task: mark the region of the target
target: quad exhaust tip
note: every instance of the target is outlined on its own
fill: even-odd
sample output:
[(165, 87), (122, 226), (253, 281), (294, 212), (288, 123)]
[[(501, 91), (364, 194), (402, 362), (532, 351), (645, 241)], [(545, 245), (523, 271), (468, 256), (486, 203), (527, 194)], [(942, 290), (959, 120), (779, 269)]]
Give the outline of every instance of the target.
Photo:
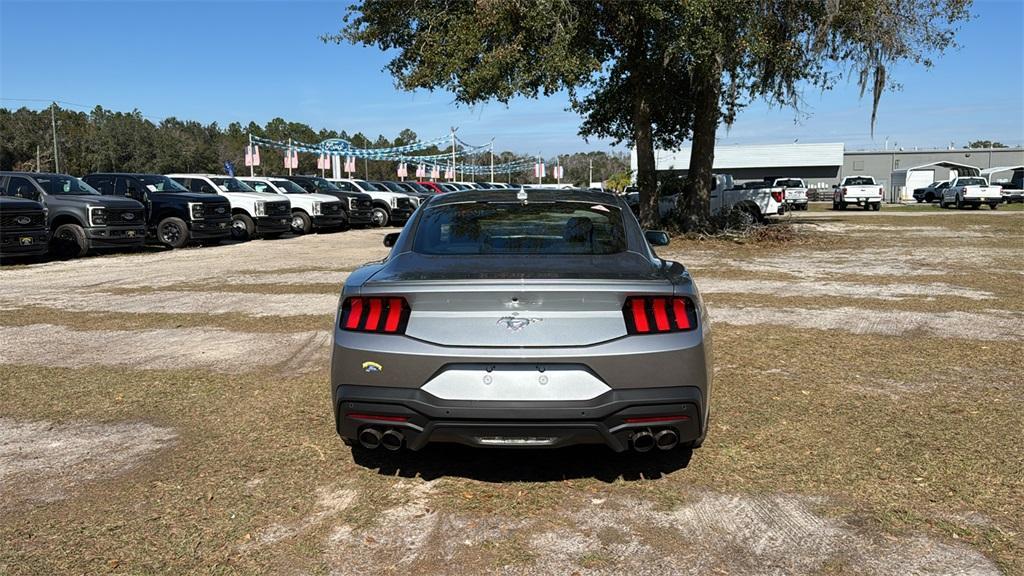
[(677, 433), (672, 429), (664, 429), (654, 435), (654, 442), (660, 450), (670, 450), (674, 448), (678, 445), (679, 438)]
[(385, 449), (392, 451), (396, 451), (400, 449), (404, 442), (404, 437), (401, 433), (394, 429), (388, 429), (381, 437), (381, 443)]
[(642, 453), (649, 451), (655, 447), (655, 439), (649, 430), (642, 430), (634, 433), (631, 437), (631, 442), (635, 451)]
[(358, 441), (362, 447), (372, 450), (378, 448), (382, 442), (382, 436), (380, 432), (373, 428), (368, 427), (359, 432)]

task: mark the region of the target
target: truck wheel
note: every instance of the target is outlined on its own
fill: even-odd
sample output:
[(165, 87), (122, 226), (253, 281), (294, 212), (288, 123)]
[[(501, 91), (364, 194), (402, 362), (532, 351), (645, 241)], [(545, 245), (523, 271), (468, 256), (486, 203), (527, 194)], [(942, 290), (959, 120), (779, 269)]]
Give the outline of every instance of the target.
[(374, 207), (371, 215), (373, 227), (382, 227), (388, 224), (389, 218), (389, 214), (384, 208), (380, 207)]
[(846, 202), (842, 201), (840, 201), (839, 206), (840, 210), (846, 210), (848, 205)]
[(934, 194), (928, 192), (925, 196), (924, 200), (928, 203), (932, 203), (935, 199)]
[(86, 255), (90, 248), (90, 244), (82, 227), (76, 224), (64, 224), (57, 227), (51, 238), (50, 250), (58, 259), (69, 259)]
[(161, 243), (176, 249), (184, 247), (189, 242), (189, 231), (187, 225), (182, 219), (175, 217), (169, 217), (160, 221), (157, 230), (157, 240)]
[(879, 211), (881, 206), (881, 203), (879, 202), (877, 203), (873, 203), (871, 206), (872, 210), (875, 211)]
[(872, 203), (866, 202), (865, 201), (863, 208), (865, 211), (873, 209), (872, 208)]
[(255, 225), (251, 218), (244, 214), (236, 214), (232, 216), (232, 239), (242, 241), (246, 241), (252, 238), (255, 232)]
[(996, 210), (998, 206), (998, 203), (991, 203), (990, 205), (990, 209), (992, 210)]
[(958, 195), (956, 198), (955, 205), (958, 210), (963, 209), (964, 205), (961, 197)]
[(832, 210), (838, 210), (838, 201), (834, 199), (833, 198), (832, 206)]
[(305, 213), (300, 210), (296, 210), (292, 212), (291, 227), (293, 234), (306, 234), (312, 231), (312, 223), (310, 217)]

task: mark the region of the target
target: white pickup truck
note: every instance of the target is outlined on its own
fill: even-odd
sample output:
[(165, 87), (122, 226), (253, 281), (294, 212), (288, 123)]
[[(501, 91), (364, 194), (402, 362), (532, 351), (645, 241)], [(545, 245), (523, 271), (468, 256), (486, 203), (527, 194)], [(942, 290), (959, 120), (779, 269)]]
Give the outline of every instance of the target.
[(268, 238), (277, 238), (291, 229), (291, 204), (287, 198), (277, 194), (257, 192), (236, 178), (224, 175), (210, 174), (167, 174), (167, 176), (193, 192), (218, 194), (228, 199), (232, 212), (232, 238), (238, 240), (248, 240), (257, 236)]
[(385, 187), (365, 180), (357, 179), (327, 179), (343, 190), (353, 192), (359, 192), (369, 195), (373, 200), (372, 223), (375, 227), (381, 227), (389, 224), (402, 225), (409, 219), (416, 207), (416, 203), (408, 194), (401, 194), (390, 191)]
[(783, 190), (785, 203), (789, 210), (795, 210), (806, 211), (808, 208), (807, 184), (800, 178), (775, 178), (772, 184), (772, 188), (781, 187)]
[(988, 204), (994, 211), (1003, 200), (1001, 186), (991, 186), (986, 178), (979, 176), (962, 176), (951, 181), (949, 187), (944, 190), (939, 202), (940, 208), (946, 208), (954, 205), (958, 208), (969, 206), (976, 209), (982, 204)]
[(849, 204), (856, 204), (867, 210), (880, 210), (884, 190), (882, 186), (876, 183), (872, 176), (855, 175), (844, 177), (840, 184), (835, 187), (833, 199), (833, 210), (845, 210)]
[(291, 204), (291, 227), (293, 234), (308, 234), (314, 230), (333, 229), (340, 228), (346, 223), (342, 212), (343, 204), (337, 197), (323, 194), (310, 193), (294, 182), (285, 178), (263, 177), (239, 177), (237, 178), (258, 192), (285, 195)]
[[(710, 210), (712, 214), (729, 211), (736, 209), (748, 213), (757, 221), (762, 221), (769, 216), (778, 216), (784, 214), (786, 210), (783, 188), (767, 188), (759, 185), (755, 187), (735, 187), (732, 176), (727, 174), (712, 174), (714, 186), (710, 193)], [(659, 197), (659, 213), (663, 218), (675, 210), (683, 198), (682, 194)]]

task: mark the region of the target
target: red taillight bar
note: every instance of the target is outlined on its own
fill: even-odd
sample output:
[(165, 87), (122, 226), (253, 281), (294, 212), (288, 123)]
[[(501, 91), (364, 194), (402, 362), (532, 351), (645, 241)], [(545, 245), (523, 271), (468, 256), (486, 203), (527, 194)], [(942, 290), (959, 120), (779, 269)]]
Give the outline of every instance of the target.
[(623, 314), (628, 333), (635, 334), (667, 333), (694, 330), (697, 325), (697, 316), (695, 306), (690, 299), (682, 297), (652, 296), (632, 296), (627, 298), (623, 310)]
[(667, 422), (686, 421), (690, 420), (688, 415), (671, 415), (669, 416), (660, 416), (638, 417), (630, 417), (624, 418), (624, 422), (628, 424), (645, 423), (654, 423)]
[(411, 310), (405, 299), (400, 297), (350, 297), (344, 301), (339, 322), (339, 327), (348, 331), (369, 332), (389, 334), (404, 334)]
[(356, 420), (371, 420), (395, 422), (405, 422), (409, 420), (409, 416), (401, 416), (381, 415), (358, 413), (349, 413), (346, 417)]

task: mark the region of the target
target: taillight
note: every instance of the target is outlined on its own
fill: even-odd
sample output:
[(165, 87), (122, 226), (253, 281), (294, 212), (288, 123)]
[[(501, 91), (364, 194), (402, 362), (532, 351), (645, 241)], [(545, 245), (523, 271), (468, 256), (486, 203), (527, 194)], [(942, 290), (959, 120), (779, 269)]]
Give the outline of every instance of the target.
[(388, 334), (404, 334), (411, 310), (405, 299), (401, 297), (350, 297), (345, 300), (342, 306), (342, 312), (339, 322), (340, 329), (351, 331), (383, 333)]
[(635, 334), (667, 333), (694, 330), (697, 324), (697, 318), (695, 306), (691, 300), (681, 297), (668, 297), (634, 296), (627, 298), (623, 309), (623, 313), (628, 333)]
[(772, 191), (771, 193), (771, 197), (777, 202), (781, 203), (783, 199), (784, 193), (783, 191)]

